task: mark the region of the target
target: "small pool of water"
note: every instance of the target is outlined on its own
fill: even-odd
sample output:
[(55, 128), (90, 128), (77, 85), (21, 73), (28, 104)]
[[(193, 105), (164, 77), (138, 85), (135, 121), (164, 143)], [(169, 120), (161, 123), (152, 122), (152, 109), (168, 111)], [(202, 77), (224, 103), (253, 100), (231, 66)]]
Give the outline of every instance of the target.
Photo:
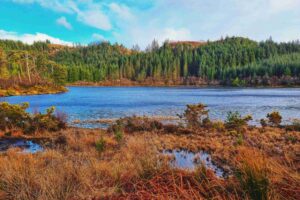
[(43, 147), (37, 143), (34, 142), (29, 140), (21, 139), (0, 139), (0, 152), (2, 152), (6, 151), (11, 148), (20, 148), (22, 151), (22, 153), (36, 153), (42, 151), (43, 151)]
[(163, 154), (167, 156), (170, 156), (171, 160), (171, 164), (173, 167), (191, 170), (193, 170), (202, 163), (206, 166), (205, 167), (213, 171), (217, 177), (223, 177), (227, 176), (223, 169), (214, 164), (212, 160), (210, 155), (206, 152), (202, 151), (195, 153), (185, 150), (165, 150), (164, 149)]

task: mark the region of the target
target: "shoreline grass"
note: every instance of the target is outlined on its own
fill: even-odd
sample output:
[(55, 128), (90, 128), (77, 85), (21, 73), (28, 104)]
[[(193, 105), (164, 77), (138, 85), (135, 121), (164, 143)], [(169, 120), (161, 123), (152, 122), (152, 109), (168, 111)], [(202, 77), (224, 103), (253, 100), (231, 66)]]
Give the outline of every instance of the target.
[[(199, 115), (206, 114), (204, 106), (190, 106), (185, 115), (187, 120), (202, 119), (197, 123), (193, 123), (188, 126), (172, 124), (163, 124), (153, 118), (129, 117), (118, 120), (107, 129), (87, 129), (70, 127), (56, 131), (49, 131), (45, 128), (30, 134), (24, 134), (21, 129), (15, 129), (8, 135), (4, 135), (8, 130), (0, 132), (0, 137), (13, 138), (21, 137), (31, 140), (36, 140), (44, 147), (45, 151), (34, 154), (20, 154), (18, 150), (13, 148), (0, 154), (0, 199), (35, 199), (153, 199), (297, 199), (300, 189), (299, 161), (298, 156), (300, 138), (299, 129), (288, 129), (284, 126), (275, 126), (266, 121), (266, 126), (262, 127), (248, 126), (247, 121), (250, 118), (237, 115), (231, 116), (224, 122), (215, 122)], [(201, 165), (193, 171), (175, 168), (171, 168), (167, 158), (158, 153), (168, 149), (184, 149), (194, 152), (201, 150), (209, 153), (215, 164), (230, 172), (229, 176), (225, 178), (219, 178), (210, 170)], [(201, 112), (194, 112), (194, 108)]]
[(20, 86), (15, 87), (11, 87), (7, 89), (1, 89), (0, 87), (0, 97), (20, 96), (32, 95), (55, 94), (67, 92), (68, 90), (67, 88), (63, 86), (45, 85), (34, 85), (36, 86), (24, 87), (18, 87)]

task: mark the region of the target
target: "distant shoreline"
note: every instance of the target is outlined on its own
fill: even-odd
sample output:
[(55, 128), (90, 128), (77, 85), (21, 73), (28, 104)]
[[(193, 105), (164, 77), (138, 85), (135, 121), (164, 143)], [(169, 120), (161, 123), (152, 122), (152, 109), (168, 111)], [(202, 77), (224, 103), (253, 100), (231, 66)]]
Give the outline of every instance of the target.
[(294, 86), (289, 86), (285, 85), (277, 86), (237, 86), (215, 85), (182, 85), (184, 84), (178, 85), (148, 85), (144, 84), (126, 85), (115, 85), (117, 84), (106, 85), (91, 83), (89, 84), (68, 84), (64, 87), (60, 86), (59, 88), (53, 88), (49, 90), (46, 88), (40, 86), (36, 86), (32, 88), (22, 89), (5, 89), (7, 90), (0, 89), (0, 98), (2, 97), (23, 96), (42, 95), (51, 94), (59, 94), (63, 93), (68, 92), (68, 87), (104, 87), (102, 88), (109, 87), (122, 87), (126, 88), (135, 87), (144, 87), (171, 88), (201, 88), (206, 89), (204, 88), (211, 89), (217, 88), (232, 89), (269, 89), (292, 88), (300, 89), (300, 85)]
[(47, 85), (45, 86), (38, 85), (30, 87), (27, 88), (17, 87), (5, 89), (0, 89), (0, 97), (22, 96), (40, 95), (47, 94), (57, 94), (67, 92), (68, 90), (66, 87), (62, 86), (51, 86)]
[(133, 85), (127, 84), (105, 84), (101, 83), (85, 82), (84, 84), (72, 83), (66, 85), (66, 87), (171, 87), (169, 88), (177, 87), (181, 87), (200, 88), (237, 88), (235, 89), (242, 88), (258, 88), (256, 89), (265, 88), (300, 88), (300, 85), (276, 85), (270, 86), (266, 85), (262, 85), (254, 86), (256, 85), (250, 86), (234, 86), (218, 84), (203, 84), (199, 85), (181, 84), (171, 84), (173, 85), (167, 84), (131, 84)]

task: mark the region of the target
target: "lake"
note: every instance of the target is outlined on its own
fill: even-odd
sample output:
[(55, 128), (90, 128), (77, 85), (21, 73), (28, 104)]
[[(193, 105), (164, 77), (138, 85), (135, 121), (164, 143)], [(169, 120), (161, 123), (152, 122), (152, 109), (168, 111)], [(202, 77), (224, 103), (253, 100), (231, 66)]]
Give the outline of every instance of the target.
[[(276, 110), (281, 112), (285, 120), (290, 120), (294, 118), (300, 118), (300, 88), (270, 88), (266, 89), (240, 88), (200, 88), (178, 87), (69, 87), (69, 92), (61, 94), (26, 96), (19, 96), (0, 98), (0, 101), (7, 101), (14, 104), (19, 103), (26, 102), (30, 103), (29, 111), (42, 111), (51, 106), (56, 106), (58, 110), (67, 113), (69, 122), (76, 120), (107, 119), (135, 115), (166, 116), (175, 116), (183, 112), (186, 104), (203, 103), (207, 105), (210, 112), (210, 117), (214, 119), (225, 119), (228, 111), (239, 111), (242, 115), (253, 114), (255, 124), (269, 112)], [(82, 125), (89, 128), (96, 125)]]

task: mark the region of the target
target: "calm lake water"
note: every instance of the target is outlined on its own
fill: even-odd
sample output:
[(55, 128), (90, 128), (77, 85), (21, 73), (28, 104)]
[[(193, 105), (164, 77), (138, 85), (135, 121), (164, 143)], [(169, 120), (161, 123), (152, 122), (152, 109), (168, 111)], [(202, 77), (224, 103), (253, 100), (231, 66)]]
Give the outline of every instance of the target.
[(42, 111), (51, 106), (56, 106), (58, 110), (67, 113), (69, 122), (77, 119), (82, 120), (117, 118), (125, 116), (136, 115), (169, 116), (175, 116), (183, 112), (186, 104), (198, 103), (201, 102), (208, 105), (210, 112), (210, 117), (214, 119), (225, 119), (228, 111), (238, 111), (242, 114), (252, 114), (255, 120), (262, 118), (269, 112), (276, 110), (281, 112), (285, 120), (290, 120), (294, 118), (300, 118), (300, 88), (260, 89), (251, 89), (247, 88), (243, 89), (217, 88), (194, 88), (180, 87), (176, 88), (160, 87), (69, 87), (69, 92), (62, 94), (12, 97), (0, 98), (0, 101), (7, 101), (14, 104), (25, 102), (30, 102), (30, 107), (29, 111)]

